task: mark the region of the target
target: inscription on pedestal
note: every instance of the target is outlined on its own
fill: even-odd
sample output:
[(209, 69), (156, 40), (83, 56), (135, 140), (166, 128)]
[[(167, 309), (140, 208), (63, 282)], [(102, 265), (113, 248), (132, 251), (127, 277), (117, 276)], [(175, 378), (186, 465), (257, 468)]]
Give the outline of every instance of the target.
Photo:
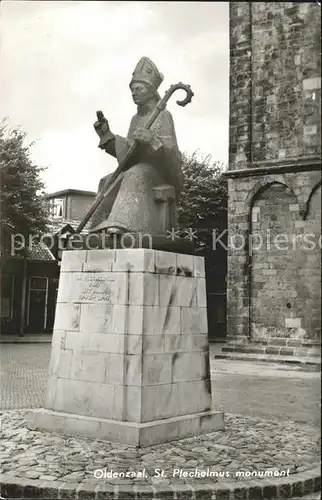
[(87, 301), (104, 302), (110, 304), (112, 295), (112, 290), (110, 285), (115, 281), (113, 278), (103, 278), (99, 276), (85, 275), (80, 275), (76, 277), (76, 281), (83, 283), (83, 288), (80, 292), (78, 300), (81, 301)]

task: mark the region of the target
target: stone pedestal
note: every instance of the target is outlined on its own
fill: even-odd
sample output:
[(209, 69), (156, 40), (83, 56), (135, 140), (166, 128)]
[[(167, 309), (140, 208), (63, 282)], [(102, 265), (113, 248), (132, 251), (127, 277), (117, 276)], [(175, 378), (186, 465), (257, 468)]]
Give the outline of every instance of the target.
[(213, 411), (212, 406), (207, 329), (207, 317), (204, 261), (201, 257), (147, 249), (85, 250), (67, 251), (63, 253), (48, 383), (45, 399), (45, 408), (29, 412), (29, 428), (90, 437), (137, 446), (146, 446), (200, 434), (223, 428), (223, 413)]

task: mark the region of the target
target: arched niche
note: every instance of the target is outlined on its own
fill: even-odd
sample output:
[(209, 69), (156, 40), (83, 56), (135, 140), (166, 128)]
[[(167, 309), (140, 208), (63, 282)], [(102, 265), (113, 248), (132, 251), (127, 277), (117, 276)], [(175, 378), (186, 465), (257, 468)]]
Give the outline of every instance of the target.
[(280, 337), (297, 338), (302, 338), (308, 335), (305, 320), (305, 303), (302, 299), (300, 290), (306, 286), (299, 280), (297, 270), (304, 263), (300, 245), (296, 238), (297, 233), (302, 234), (303, 229), (298, 200), (293, 190), (284, 183), (275, 179), (267, 184), (261, 184), (251, 200), (250, 209), (250, 309), (251, 337), (256, 338)]

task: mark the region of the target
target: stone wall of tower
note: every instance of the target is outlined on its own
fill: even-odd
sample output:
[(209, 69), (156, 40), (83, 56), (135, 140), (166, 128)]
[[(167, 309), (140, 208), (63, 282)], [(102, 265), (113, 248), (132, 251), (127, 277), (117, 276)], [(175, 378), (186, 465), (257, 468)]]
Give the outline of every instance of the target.
[(261, 2), (230, 2), (230, 130), (229, 163), (228, 270), (228, 337), (242, 341), (272, 337), (313, 340), (320, 338), (320, 264), (321, 242), (320, 234), (321, 212), (321, 123), (320, 119), (321, 101), (321, 41), (320, 37), (321, 9), (317, 3)]

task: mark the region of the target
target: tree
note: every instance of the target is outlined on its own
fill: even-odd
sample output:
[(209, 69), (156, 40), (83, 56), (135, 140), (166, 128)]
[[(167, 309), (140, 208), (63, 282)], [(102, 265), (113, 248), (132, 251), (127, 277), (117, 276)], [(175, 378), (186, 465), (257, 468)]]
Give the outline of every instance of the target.
[(194, 231), (196, 250), (205, 252), (212, 249), (213, 235), (213, 231), (219, 232), (219, 234), (227, 228), (227, 205), (228, 197), (227, 182), (226, 178), (223, 174), (223, 164), (219, 162), (211, 162), (210, 156), (202, 157), (198, 150), (191, 155), (183, 154), (182, 167), (185, 179), (180, 200), (178, 206), (178, 220), (179, 226), (188, 237), (190, 236), (186, 231), (190, 228)]
[(44, 194), (44, 184), (40, 177), (41, 172), (45, 170), (45, 168), (37, 166), (33, 163), (30, 157), (30, 150), (33, 144), (25, 145), (26, 133), (21, 130), (16, 128), (10, 129), (4, 119), (0, 124), (0, 172), (1, 192), (0, 196), (1, 212), (1, 257), (7, 257), (10, 255), (11, 245), (11, 236), (20, 234), (27, 247), (29, 239), (29, 235), (33, 235), (42, 233), (46, 230), (47, 218), (47, 214), (46, 205), (42, 195)]

